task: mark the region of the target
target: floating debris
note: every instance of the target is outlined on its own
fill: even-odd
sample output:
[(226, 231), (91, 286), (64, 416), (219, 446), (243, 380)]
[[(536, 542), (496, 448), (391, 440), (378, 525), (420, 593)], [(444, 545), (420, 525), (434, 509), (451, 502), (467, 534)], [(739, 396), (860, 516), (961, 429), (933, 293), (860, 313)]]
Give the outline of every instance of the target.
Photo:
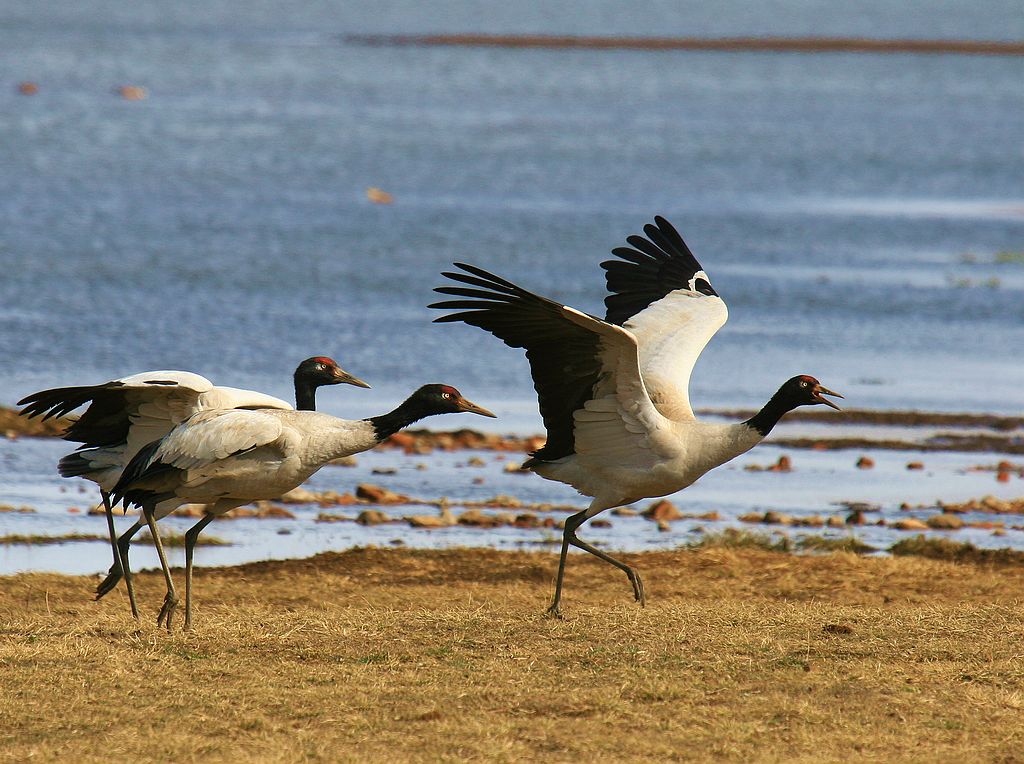
[(134, 101), (147, 99), (148, 93), (145, 87), (134, 85), (122, 85), (117, 89), (117, 93), (124, 99)]
[(366, 195), (368, 200), (376, 204), (392, 204), (394, 200), (393, 195), (377, 187), (369, 187), (366, 191)]

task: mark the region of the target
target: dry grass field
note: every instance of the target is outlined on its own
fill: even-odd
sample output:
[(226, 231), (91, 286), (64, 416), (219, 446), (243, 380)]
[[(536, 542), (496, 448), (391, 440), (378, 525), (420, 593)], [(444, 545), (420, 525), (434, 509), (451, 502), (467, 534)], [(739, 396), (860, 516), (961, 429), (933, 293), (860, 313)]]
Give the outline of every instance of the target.
[(584, 557), (573, 557), (567, 576), (564, 622), (542, 618), (557, 560), (549, 553), (364, 549), (301, 560), (197, 571), (197, 628), (170, 636), (151, 623), (163, 593), (159, 574), (139, 574), (138, 589), (146, 620), (140, 628), (130, 618), (122, 589), (98, 604), (89, 598), (94, 579), (34, 574), (0, 579), (0, 759), (15, 761), (505, 761), (1024, 761), (1024, 567), (965, 564), (910, 558), (869, 559), (845, 553), (808, 557), (748, 549), (708, 549), (625, 556), (644, 572), (651, 604), (644, 610), (630, 603), (628, 582), (617, 571)]

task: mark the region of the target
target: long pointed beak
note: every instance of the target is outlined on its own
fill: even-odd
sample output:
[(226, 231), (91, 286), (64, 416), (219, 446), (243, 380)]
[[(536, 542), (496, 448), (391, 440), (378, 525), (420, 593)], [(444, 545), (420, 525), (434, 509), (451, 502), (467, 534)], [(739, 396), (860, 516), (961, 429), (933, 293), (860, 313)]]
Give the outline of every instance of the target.
[(336, 384), (348, 384), (362, 388), (368, 389), (372, 388), (369, 384), (354, 376), (340, 369), (338, 369), (335, 373)]
[(825, 395), (829, 395), (842, 399), (845, 397), (840, 394), (818, 385), (815, 389), (814, 392), (816, 400), (820, 403), (828, 406), (838, 411), (842, 410), (839, 406), (832, 401), (820, 396)]
[(460, 411), (468, 413), (472, 413), (491, 418), (497, 418), (495, 414), (488, 410), (471, 402), (464, 398), (460, 398), (455, 404)]

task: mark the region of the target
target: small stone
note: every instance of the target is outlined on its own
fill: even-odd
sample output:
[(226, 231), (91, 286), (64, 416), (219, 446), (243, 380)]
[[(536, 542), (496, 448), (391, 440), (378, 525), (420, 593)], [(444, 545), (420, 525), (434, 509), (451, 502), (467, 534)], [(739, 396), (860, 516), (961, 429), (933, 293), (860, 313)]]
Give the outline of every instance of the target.
[(928, 530), (929, 528), (928, 524), (916, 518), (907, 518), (896, 521), (892, 526), (892, 527), (898, 530), (902, 530), (906, 531), (913, 530)]
[(370, 509), (361, 511), (355, 520), (358, 524), (370, 526), (380, 524), (387, 523), (391, 521), (390, 517), (382, 511), (374, 509)]
[(611, 528), (612, 524), (609, 520), (600, 518), (596, 518), (590, 521), (589, 526), (595, 528)]
[(819, 515), (813, 515), (801, 518), (795, 518), (793, 524), (796, 525), (806, 527), (821, 527), (825, 525), (825, 520)]
[(860, 469), (872, 469), (875, 465), (874, 460), (869, 457), (865, 456), (861, 456), (856, 463), (856, 467)]
[(482, 467), (486, 466), (486, 461), (478, 456), (472, 456), (467, 461), (467, 465), (473, 467)]
[(330, 523), (351, 521), (352, 518), (340, 515), (336, 515), (327, 513), (319, 513), (316, 518), (316, 522), (321, 523)]
[(942, 513), (930, 516), (927, 520), (927, 526), (934, 529), (953, 530), (957, 530), (963, 527), (964, 523), (962, 519), (957, 515), (948, 513)]
[(529, 470), (522, 469), (520, 464), (516, 462), (511, 462), (504, 465), (503, 472), (507, 473), (524, 474), (528, 474)]
[(846, 518), (846, 524), (851, 525), (861, 525), (865, 523), (864, 513), (863, 510), (857, 509), (850, 513)]
[(846, 522), (844, 518), (837, 516), (829, 516), (826, 523), (828, 527), (846, 527)]
[(541, 524), (539, 517), (532, 513), (523, 513), (516, 516), (513, 525), (518, 528), (538, 528)]
[(768, 471), (777, 472), (788, 472), (792, 471), (792, 465), (790, 457), (787, 455), (782, 455), (775, 464), (770, 467)]
[(496, 527), (506, 524), (506, 522), (500, 515), (492, 515), (484, 513), (477, 509), (471, 509), (464, 512), (458, 517), (457, 522), (462, 525), (487, 528)]
[(397, 474), (398, 470), (393, 467), (379, 467), (371, 469), (371, 474), (380, 475), (392, 475)]
[(793, 518), (786, 514), (773, 511), (766, 511), (763, 517), (762, 522), (766, 524), (774, 524), (793, 525)]
[(670, 502), (666, 498), (651, 504), (642, 514), (645, 518), (656, 522), (677, 520), (683, 518), (683, 514)]
[(618, 507), (610, 511), (614, 516), (628, 517), (635, 516), (639, 514), (636, 510), (629, 507)]
[(25, 81), (18, 84), (18, 92), (23, 95), (34, 95), (38, 93), (39, 89), (38, 85), (36, 83), (29, 81)]
[(296, 519), (296, 515), (286, 508), (276, 505), (267, 503), (269, 504), (265, 507), (261, 507), (260, 517), (269, 518)]
[(308, 504), (317, 503), (319, 499), (319, 494), (301, 487), (297, 487), (279, 497), (278, 501), (289, 504)]
[(764, 514), (756, 512), (750, 512), (739, 516), (738, 519), (743, 522), (752, 523), (761, 523), (764, 518)]
[(657, 525), (659, 532), (667, 532), (671, 530), (671, 527), (668, 521), (662, 520), (658, 520)]
[(483, 502), (486, 506), (508, 508), (518, 508), (522, 507), (522, 501), (515, 497), (507, 495), (497, 495)]
[(1009, 472), (998, 472), (995, 479), (999, 482), (1009, 482), (1011, 477)]
[(923, 462), (917, 461), (906, 463), (906, 470), (916, 471), (923, 470), (925, 466)]
[(397, 504), (408, 503), (409, 498), (382, 487), (371, 484), (359, 484), (356, 489), (356, 497), (363, 500), (376, 504)]

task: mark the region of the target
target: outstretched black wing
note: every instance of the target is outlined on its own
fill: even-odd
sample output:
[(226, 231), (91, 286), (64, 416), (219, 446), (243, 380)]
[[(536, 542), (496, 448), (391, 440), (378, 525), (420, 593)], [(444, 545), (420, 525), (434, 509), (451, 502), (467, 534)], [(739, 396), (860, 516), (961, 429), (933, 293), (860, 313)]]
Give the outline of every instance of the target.
[(537, 460), (549, 461), (574, 453), (573, 413), (592, 397), (594, 388), (603, 373), (600, 336), (566, 317), (564, 306), (532, 293), (477, 267), (460, 263), (454, 264), (467, 273), (445, 272), (444, 276), (469, 287), (455, 286), (438, 287), (433, 291), (463, 298), (430, 304), (430, 308), (460, 311), (437, 318), (435, 322), (461, 321), (488, 331), (512, 347), (524, 348), (530, 364), (541, 413), (548, 435), (547, 444), (533, 455)]
[(647, 238), (637, 235), (628, 236), (627, 241), (632, 247), (619, 247), (612, 250), (612, 254), (622, 259), (602, 262), (601, 267), (605, 269), (607, 288), (610, 293), (605, 300), (607, 322), (620, 325), (656, 301), (679, 289), (686, 289), (710, 296), (717, 296), (707, 275), (674, 227), (662, 217), (655, 216), (655, 225), (648, 224), (643, 227)]

